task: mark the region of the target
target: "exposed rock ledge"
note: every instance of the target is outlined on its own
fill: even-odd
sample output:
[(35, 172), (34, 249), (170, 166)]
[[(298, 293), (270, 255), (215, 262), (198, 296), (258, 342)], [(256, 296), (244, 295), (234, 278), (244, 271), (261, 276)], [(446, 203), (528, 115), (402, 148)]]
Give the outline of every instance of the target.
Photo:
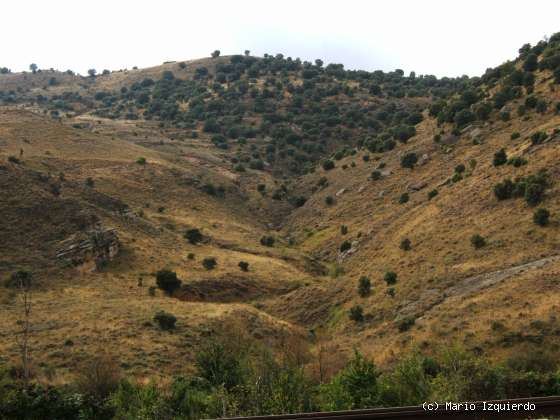
[(56, 258), (74, 266), (79, 267), (80, 271), (89, 272), (98, 270), (114, 258), (118, 253), (120, 249), (120, 242), (116, 230), (99, 226), (87, 231), (75, 234), (60, 243), (60, 247), (56, 254)]

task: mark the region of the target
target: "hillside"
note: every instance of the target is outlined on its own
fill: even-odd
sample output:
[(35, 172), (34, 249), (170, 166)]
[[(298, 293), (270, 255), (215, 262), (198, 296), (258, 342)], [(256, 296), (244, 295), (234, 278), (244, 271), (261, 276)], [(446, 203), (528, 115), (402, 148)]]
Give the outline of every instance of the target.
[[(385, 370), (416, 349), (430, 355), (445, 343), (454, 343), (496, 362), (523, 352), (558, 351), (560, 324), (557, 315), (560, 292), (560, 38), (559, 33), (533, 47), (524, 45), (516, 59), (478, 77), (454, 79), (415, 74), (349, 71), (337, 64), (309, 63), (277, 55), (260, 58), (240, 55), (170, 63), (147, 69), (124, 70), (86, 77), (52, 70), (0, 75), (0, 279), (8, 284), (12, 274), (25, 269), (34, 277), (31, 347), (37, 375), (49, 383), (71, 383), (77, 369), (102, 348), (116, 357), (128, 376), (144, 379), (192, 373), (195, 354), (206, 339), (231, 324), (273, 349), (282, 349), (289, 338), (305, 343), (316, 356), (327, 343), (343, 359), (357, 348)], [(14, 288), (1, 288), (0, 363), (17, 363), (19, 353), (13, 338), (20, 314)], [(61, 259), (61, 252), (113, 229), (118, 237), (118, 254), (112, 246)], [(183, 283), (169, 294), (156, 287), (157, 271), (172, 270)], [(152, 317), (162, 309), (178, 318), (174, 332), (162, 331)], [(547, 209), (548, 215), (535, 221), (536, 209)], [(204, 262), (213, 256), (215, 267)]]

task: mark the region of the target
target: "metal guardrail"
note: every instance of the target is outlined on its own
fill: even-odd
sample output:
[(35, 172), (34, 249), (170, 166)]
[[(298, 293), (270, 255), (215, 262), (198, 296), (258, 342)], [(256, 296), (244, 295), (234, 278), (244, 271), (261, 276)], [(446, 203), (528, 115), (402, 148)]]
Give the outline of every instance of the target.
[(437, 418), (441, 420), (451, 419), (455, 420), (468, 419), (476, 419), (480, 420), (491, 419), (534, 419), (552, 415), (560, 417), (560, 397), (537, 397), (518, 399), (481, 401), (464, 403), (442, 403), (428, 402), (418, 406), (410, 406), (386, 408), (380, 408), (327, 412), (318, 412), (304, 413), (230, 418), (229, 420), (298, 420), (302, 419), (313, 420), (356, 420), (408, 418), (410, 419)]

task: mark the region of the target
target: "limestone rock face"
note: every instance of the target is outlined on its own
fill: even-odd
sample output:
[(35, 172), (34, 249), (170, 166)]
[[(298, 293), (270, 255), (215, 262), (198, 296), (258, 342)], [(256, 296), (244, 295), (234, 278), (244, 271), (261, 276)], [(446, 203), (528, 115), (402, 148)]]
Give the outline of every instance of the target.
[(118, 253), (120, 249), (120, 242), (116, 230), (99, 226), (96, 227), (83, 233), (73, 235), (62, 242), (60, 247), (56, 254), (57, 259), (69, 263), (83, 271), (89, 272), (98, 270), (114, 258)]
[(442, 138), (441, 143), (442, 143), (446, 145), (452, 145), (458, 142), (459, 138), (453, 134), (447, 134)]

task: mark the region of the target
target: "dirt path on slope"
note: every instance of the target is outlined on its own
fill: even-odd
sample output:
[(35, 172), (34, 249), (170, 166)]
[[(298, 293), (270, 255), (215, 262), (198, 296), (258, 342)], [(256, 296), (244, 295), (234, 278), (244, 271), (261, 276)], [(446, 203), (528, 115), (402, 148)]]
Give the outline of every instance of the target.
[(560, 261), (560, 254), (551, 256), (503, 269), (467, 277), (459, 281), (454, 285), (445, 289), (430, 289), (423, 291), (417, 299), (403, 303), (397, 310), (399, 317), (412, 317), (420, 319), (426, 316), (426, 314), (437, 306), (450, 299), (464, 299), (526, 271), (539, 269), (553, 262)]

